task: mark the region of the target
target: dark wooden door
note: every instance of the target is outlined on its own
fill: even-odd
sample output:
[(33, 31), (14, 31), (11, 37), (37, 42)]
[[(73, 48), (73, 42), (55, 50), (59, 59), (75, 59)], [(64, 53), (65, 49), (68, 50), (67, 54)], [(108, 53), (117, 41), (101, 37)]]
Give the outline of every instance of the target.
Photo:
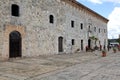
[(91, 40), (89, 38), (88, 43), (88, 48), (91, 48)]
[(9, 41), (10, 39), (9, 46), (9, 56), (10, 58), (21, 57), (21, 36), (19, 32), (15, 31), (13, 32), (11, 32), (9, 36)]
[(59, 52), (63, 52), (63, 37), (59, 37), (58, 42), (58, 46)]

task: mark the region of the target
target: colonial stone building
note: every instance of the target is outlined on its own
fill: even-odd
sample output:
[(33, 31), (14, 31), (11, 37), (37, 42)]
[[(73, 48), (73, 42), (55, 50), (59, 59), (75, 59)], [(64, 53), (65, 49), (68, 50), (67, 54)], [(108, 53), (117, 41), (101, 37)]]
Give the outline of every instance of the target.
[(107, 24), (108, 20), (102, 16), (98, 14), (92, 10), (74, 0), (0, 0), (0, 51), (0, 55), (1, 59), (6, 60), (10, 58), (19, 57), (27, 57), (43, 55), (60, 54), (68, 53), (72, 53), (76, 51), (85, 51), (85, 47), (87, 46), (93, 48), (95, 45), (95, 40), (92, 39), (92, 37), (97, 38), (96, 44), (97, 46), (102, 45), (107, 45)]

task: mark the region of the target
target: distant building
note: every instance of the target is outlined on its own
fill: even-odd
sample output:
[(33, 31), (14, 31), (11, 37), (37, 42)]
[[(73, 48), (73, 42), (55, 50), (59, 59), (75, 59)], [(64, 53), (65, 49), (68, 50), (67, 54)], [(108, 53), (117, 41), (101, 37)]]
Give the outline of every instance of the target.
[(105, 18), (87, 7), (83, 5), (75, 0), (0, 0), (0, 6), (1, 4), (0, 11), (0, 55), (2, 59), (6, 60), (10, 58), (19, 57), (27, 57), (43, 55), (60, 54), (69, 53), (74, 52), (78, 50), (81, 51), (85, 51), (85, 47), (87, 46), (91, 48), (95, 47), (95, 40), (91, 39), (93, 36), (98, 39), (96, 43), (97, 46), (101, 45), (103, 46), (107, 46), (107, 25), (108, 19)]

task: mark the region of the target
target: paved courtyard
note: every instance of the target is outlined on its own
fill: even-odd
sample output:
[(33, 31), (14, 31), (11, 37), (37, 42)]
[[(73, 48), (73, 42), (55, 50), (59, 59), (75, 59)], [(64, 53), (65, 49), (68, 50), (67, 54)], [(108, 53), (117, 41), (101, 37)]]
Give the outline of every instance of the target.
[(97, 51), (97, 52), (80, 53), (70, 54), (58, 55), (46, 56), (42, 56), (31, 58), (10, 59), (9, 61), (4, 62), (0, 62), (0, 80), (120, 80), (120, 52), (115, 53), (109, 52), (107, 56), (108, 57), (101, 57), (101, 52)]

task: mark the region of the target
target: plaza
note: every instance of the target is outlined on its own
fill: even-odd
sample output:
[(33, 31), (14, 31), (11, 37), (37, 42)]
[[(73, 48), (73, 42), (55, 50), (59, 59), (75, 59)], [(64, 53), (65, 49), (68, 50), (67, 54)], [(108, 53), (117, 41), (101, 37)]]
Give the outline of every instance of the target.
[(0, 80), (92, 80), (119, 80), (120, 76), (120, 63), (119, 65), (120, 60), (120, 56), (119, 52), (115, 53), (111, 52), (113, 51), (107, 52), (107, 57), (101, 57), (101, 51), (98, 51), (94, 52), (87, 52), (81, 53), (67, 54), (47, 56), (43, 56), (27, 58), (23, 58), (11, 59), (7, 61), (3, 62), (0, 62)]

